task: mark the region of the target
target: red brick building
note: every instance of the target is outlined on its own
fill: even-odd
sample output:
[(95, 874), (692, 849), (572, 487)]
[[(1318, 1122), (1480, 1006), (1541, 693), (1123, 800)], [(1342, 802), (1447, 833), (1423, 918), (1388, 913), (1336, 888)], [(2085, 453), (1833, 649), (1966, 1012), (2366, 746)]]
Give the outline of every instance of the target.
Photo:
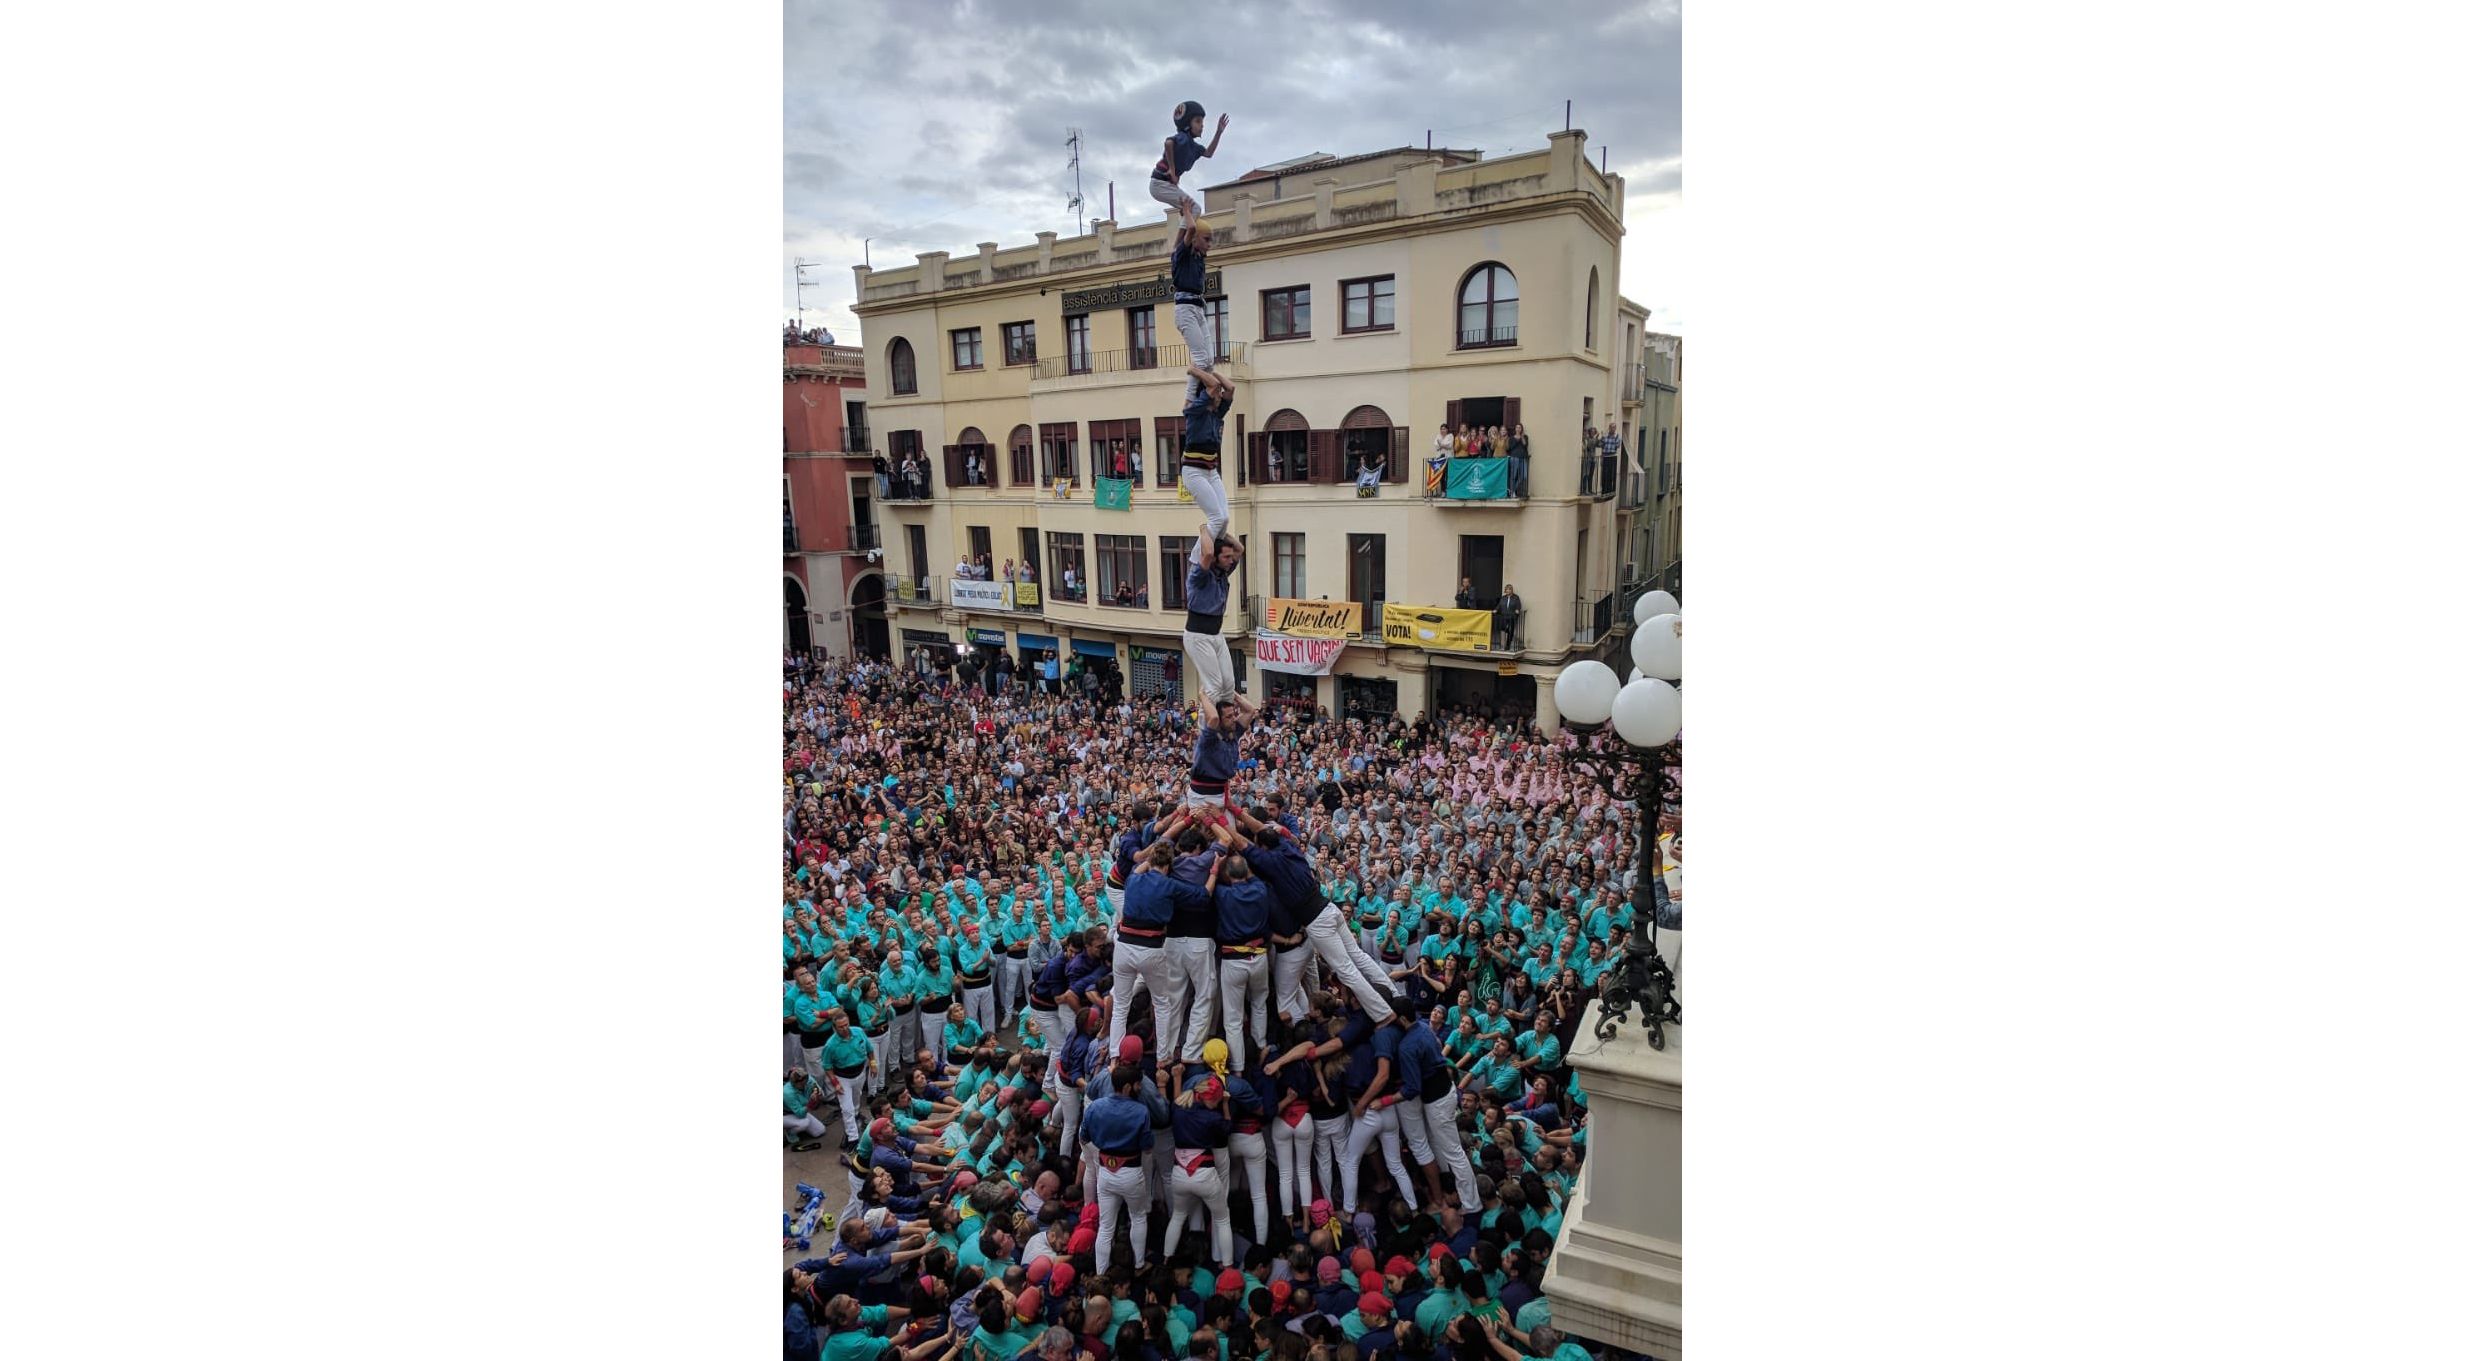
[(871, 437), (865, 413), (863, 360), (860, 348), (830, 345), (786, 345), (784, 354), (784, 548), (785, 646), (840, 657), (857, 653), (888, 656), (887, 622), (876, 552), (881, 548)]

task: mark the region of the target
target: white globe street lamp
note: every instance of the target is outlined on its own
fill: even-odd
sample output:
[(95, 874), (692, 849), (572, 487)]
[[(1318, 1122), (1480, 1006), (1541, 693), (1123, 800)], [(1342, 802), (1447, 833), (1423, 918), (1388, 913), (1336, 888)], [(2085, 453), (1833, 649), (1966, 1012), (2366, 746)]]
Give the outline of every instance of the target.
[[(1664, 802), (1672, 791), (1669, 769), (1679, 764), (1681, 693), (1671, 681), (1680, 679), (1680, 615), (1671, 594), (1652, 590), (1634, 608), (1639, 621), (1629, 648), (1636, 666), (1627, 685), (1619, 682), (1609, 664), (1587, 659), (1566, 667), (1555, 682), (1555, 705), (1563, 720), (1579, 733), (1581, 745), (1570, 759), (1597, 770), (1615, 796), (1638, 805), (1641, 816), (1632, 932), (1618, 966), (1608, 976), (1599, 998), (1604, 1004), (1596, 1030), (1600, 1039), (1611, 1039), (1636, 1004), (1653, 1047), (1666, 1048), (1664, 1026), (1681, 1022), (1673, 971), (1656, 946), (1657, 910), (1655, 854)], [(1607, 724), (1617, 742), (1605, 739)]]

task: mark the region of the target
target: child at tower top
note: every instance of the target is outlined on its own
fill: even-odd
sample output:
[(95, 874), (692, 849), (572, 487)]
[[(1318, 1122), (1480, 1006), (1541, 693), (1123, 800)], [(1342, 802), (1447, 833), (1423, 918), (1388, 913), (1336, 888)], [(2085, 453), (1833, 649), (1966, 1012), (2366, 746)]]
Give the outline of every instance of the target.
[(1203, 147), (1198, 139), (1206, 118), (1205, 108), (1196, 101), (1184, 101), (1173, 113), (1176, 134), (1165, 141), (1163, 154), (1151, 171), (1149, 193), (1159, 202), (1180, 212), (1183, 226), (1189, 228), (1201, 210), (1199, 205), (1179, 188), (1180, 176), (1201, 158), (1213, 158), (1229, 120), (1228, 115), (1219, 115), (1216, 135)]

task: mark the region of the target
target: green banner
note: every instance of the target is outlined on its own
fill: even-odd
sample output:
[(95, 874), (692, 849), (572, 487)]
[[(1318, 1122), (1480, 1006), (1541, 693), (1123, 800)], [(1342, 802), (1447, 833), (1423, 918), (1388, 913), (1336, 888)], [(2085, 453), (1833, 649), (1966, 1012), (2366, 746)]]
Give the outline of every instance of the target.
[(1096, 508), (1128, 511), (1131, 507), (1132, 480), (1101, 478), (1095, 484), (1094, 504)]
[(1508, 497), (1508, 466), (1506, 458), (1455, 458), (1450, 460), (1447, 482), (1447, 495), (1452, 499), (1503, 499)]

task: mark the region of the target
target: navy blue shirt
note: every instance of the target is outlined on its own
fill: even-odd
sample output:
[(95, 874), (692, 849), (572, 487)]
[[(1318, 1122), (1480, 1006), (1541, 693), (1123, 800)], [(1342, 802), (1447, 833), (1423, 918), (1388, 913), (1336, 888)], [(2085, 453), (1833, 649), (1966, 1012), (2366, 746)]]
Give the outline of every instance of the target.
[(1221, 573), (1198, 562), (1198, 550), (1195, 544), (1186, 582), (1186, 631), (1212, 633), (1220, 631), (1229, 600), (1230, 573)]
[(1134, 867), (1136, 854), (1150, 843), (1152, 835), (1147, 825), (1143, 824), (1126, 831), (1116, 842), (1113, 861), (1109, 871), (1108, 882), (1116, 886), (1126, 886)]
[[(1232, 402), (1230, 397), (1211, 402), (1207, 389), (1203, 388), (1184, 409), (1184, 451), (1222, 452), (1223, 420), (1230, 410)], [(1206, 466), (1214, 466), (1210, 460)]]
[(1152, 178), (1171, 180), (1188, 171), (1203, 156), (1205, 148), (1187, 131), (1178, 129), (1171, 139), (1173, 160), (1170, 170), (1162, 153), (1152, 172)]
[[(1379, 1062), (1395, 1060), (1402, 1032), (1394, 1021), (1376, 1026), (1371, 1025), (1369, 1018), (1358, 1014), (1368, 1032), (1368, 1038), (1358, 1041), (1355, 1037), (1356, 1028), (1351, 1021), (1346, 1032), (1348, 1057), (1347, 1090), (1343, 1095), (1351, 1102), (1360, 1099), (1377, 1075)], [(1392, 1094), (1385, 1089), (1375, 1095), (1374, 1100)]]
[(1427, 1022), (1419, 1020), (1399, 1039), (1395, 1054), (1395, 1070), (1400, 1077), (1399, 1090), (1402, 1096), (1411, 1100), (1426, 1100), (1425, 1083), (1436, 1074), (1444, 1075), (1437, 1081), (1439, 1089), (1429, 1100), (1447, 1093), (1450, 1085), (1445, 1057), (1437, 1037)]
[(1216, 917), (1215, 938), (1220, 945), (1251, 944), (1263, 941), (1267, 933), (1270, 915), (1271, 897), (1267, 886), (1252, 878), (1239, 883), (1218, 885), (1213, 894)]
[(1322, 906), (1316, 877), (1298, 848), (1284, 841), (1277, 850), (1268, 850), (1251, 844), (1244, 849), (1245, 859), (1255, 875), (1271, 887), (1277, 907), (1271, 926), (1281, 935), (1298, 935)]
[(1208, 785), (1219, 791), (1235, 777), (1240, 761), (1238, 740), (1204, 723), (1196, 740), (1191, 777), (1195, 786)]
[(1187, 235), (1178, 237), (1172, 259), (1172, 285), (1177, 297), (1201, 298), (1204, 294), (1206, 265), (1206, 255), (1194, 248)]
[(1211, 911), (1211, 903), (1203, 889), (1159, 871), (1136, 874), (1125, 889), (1122, 923), (1146, 930), (1163, 930), (1171, 927), (1177, 911), (1185, 907), (1200, 913)]
[(1232, 1127), (1225, 1114), (1195, 1100), (1191, 1106), (1174, 1105), (1171, 1112), (1175, 1148), (1212, 1151), (1225, 1148)]
[(1137, 1100), (1117, 1094), (1090, 1103), (1081, 1119), (1080, 1136), (1103, 1152), (1124, 1156), (1142, 1153), (1153, 1146), (1154, 1136), (1147, 1107)]

